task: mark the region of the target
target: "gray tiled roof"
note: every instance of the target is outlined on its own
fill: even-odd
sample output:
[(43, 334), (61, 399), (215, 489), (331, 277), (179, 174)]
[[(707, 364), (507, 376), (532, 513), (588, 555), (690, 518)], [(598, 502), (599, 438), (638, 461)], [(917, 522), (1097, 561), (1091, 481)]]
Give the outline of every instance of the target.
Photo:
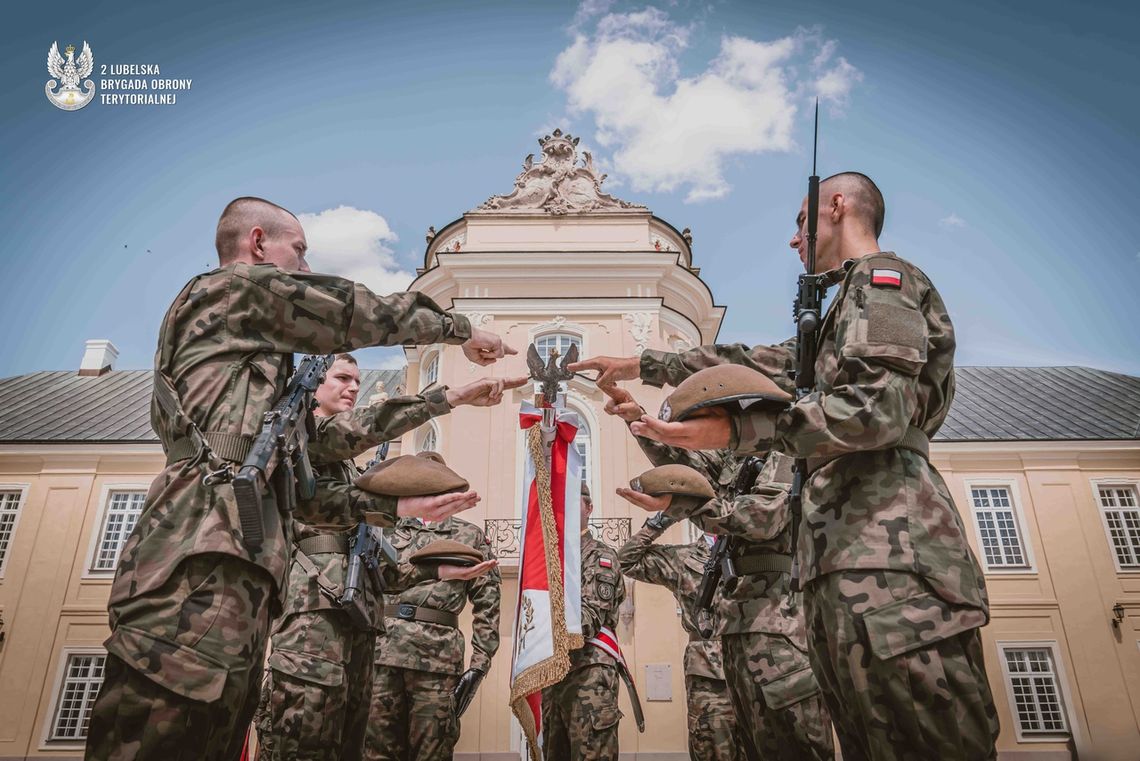
[[(73, 371), (47, 371), (0, 379), (0, 442), (126, 442), (145, 443), (158, 441), (150, 425), (150, 408), (152, 372), (148, 370), (111, 371), (99, 377), (82, 377)], [(395, 395), (397, 387), (403, 384), (404, 370), (363, 370), (361, 390), (358, 405), (366, 404), (378, 381), (383, 381), (389, 394)]]
[[(940, 441), (1093, 440), (1140, 439), (1140, 378), (1082, 367), (1007, 368), (991, 367), (958, 367), (955, 403), (936, 439)], [(151, 371), (114, 371), (99, 377), (81, 377), (72, 371), (42, 372), (0, 379), (0, 442), (153, 442), (157, 440), (149, 424)], [(363, 370), (359, 404), (365, 404), (380, 379), (392, 395), (403, 382), (404, 370)]]

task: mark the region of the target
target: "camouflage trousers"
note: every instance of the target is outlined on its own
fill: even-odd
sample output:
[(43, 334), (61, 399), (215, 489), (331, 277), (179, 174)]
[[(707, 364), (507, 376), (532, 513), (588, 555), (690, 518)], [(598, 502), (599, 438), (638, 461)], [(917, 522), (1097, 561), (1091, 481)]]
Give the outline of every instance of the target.
[(934, 759), (994, 759), (999, 725), (984, 666), (977, 609), (950, 605), (935, 596), (921, 577), (905, 572), (875, 570), (834, 572), (811, 580), (803, 591), (811, 662), (833, 717), (845, 761), (900, 759), (927, 761)]
[(336, 610), (320, 610), (291, 615), (272, 636), (269, 666), (256, 719), (259, 739), (258, 761), (336, 761), (362, 758), (372, 685), (372, 669), (375, 634), (352, 626), (344, 612)]
[(371, 704), (364, 757), (369, 761), (450, 761), (459, 735), (459, 722), (454, 713), (452, 695), (458, 680), (458, 675), (436, 673), (377, 664), (373, 675)]
[(266, 574), (250, 564), (230, 556), (211, 554), (192, 556), (178, 566), (168, 581), (154, 591), (113, 606), (113, 629), (107, 643), (108, 655), (102, 684), (92, 710), (85, 755), (91, 761), (128, 759), (232, 761), (238, 758), (256, 703), (269, 622), (269, 603), (274, 587)]
[(751, 761), (759, 759), (822, 760), (833, 761), (834, 748), (830, 719), (806, 654), (783, 635), (757, 632), (724, 635), (721, 640), (726, 680), (743, 738), (744, 755)]
[(688, 746), (690, 758), (694, 761), (740, 761), (744, 758), (741, 748), (741, 741), (731, 699), (725, 681), (707, 677), (687, 674), (685, 678), (688, 716)]
[(594, 663), (572, 671), (559, 683), (543, 691), (542, 701), (543, 741), (543, 756), (546, 761), (615, 761), (618, 757), (618, 725), (622, 715), (618, 707), (618, 689), (619, 677), (616, 666), (605, 663)]

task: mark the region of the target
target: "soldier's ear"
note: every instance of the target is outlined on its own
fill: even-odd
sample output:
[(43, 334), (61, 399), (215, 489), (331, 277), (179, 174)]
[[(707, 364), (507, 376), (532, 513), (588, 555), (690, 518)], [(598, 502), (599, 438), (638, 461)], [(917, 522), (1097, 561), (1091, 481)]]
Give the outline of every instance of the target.
[(265, 253), (263, 244), (266, 236), (264, 229), (259, 226), (254, 226), (250, 231), (248, 237), (249, 250), (252, 257), (259, 262), (264, 260)]

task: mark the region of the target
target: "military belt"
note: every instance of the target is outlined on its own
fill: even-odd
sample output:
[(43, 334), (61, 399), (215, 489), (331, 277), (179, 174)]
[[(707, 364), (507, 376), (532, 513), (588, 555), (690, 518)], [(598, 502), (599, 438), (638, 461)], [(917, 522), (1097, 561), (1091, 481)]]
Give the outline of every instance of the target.
[[(929, 459), (929, 438), (921, 429), (910, 425), (901, 440), (896, 444), (885, 449), (903, 448), (915, 452), (925, 459)], [(826, 465), (848, 455), (844, 454), (835, 456), (807, 458), (807, 465), (808, 474), (813, 473)]]
[(401, 603), (394, 605), (384, 605), (384, 616), (402, 620), (433, 623), (458, 629), (458, 616), (454, 613), (421, 606)]
[(753, 553), (731, 558), (734, 568), (738, 576), (746, 576), (764, 573), (791, 573), (792, 559), (790, 555), (773, 552)]
[(298, 550), (307, 555), (334, 553), (343, 554), (348, 553), (348, 537), (342, 534), (322, 534), (304, 538), (297, 541), (296, 546)]
[[(246, 459), (253, 444), (253, 437), (244, 435), (237, 435), (214, 431), (201, 432), (209, 446), (220, 459), (241, 463)], [(167, 465), (198, 455), (198, 446), (190, 437), (183, 437), (175, 440), (167, 451), (166, 459)]]

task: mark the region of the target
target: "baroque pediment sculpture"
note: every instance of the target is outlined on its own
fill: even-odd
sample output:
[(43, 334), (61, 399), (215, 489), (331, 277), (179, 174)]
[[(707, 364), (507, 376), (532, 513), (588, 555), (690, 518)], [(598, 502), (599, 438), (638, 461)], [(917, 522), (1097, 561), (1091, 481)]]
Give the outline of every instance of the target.
[(645, 212), (647, 207), (615, 198), (600, 189), (606, 175), (597, 173), (590, 152), (584, 151), (579, 165), (577, 146), (580, 140), (557, 129), (553, 133), (538, 140), (542, 150), (542, 162), (535, 163), (533, 154), (526, 156), (522, 172), (516, 177), (514, 189), (508, 194), (493, 196), (473, 211), (478, 212), (530, 212), (543, 211), (556, 216), (601, 211), (622, 211)]

